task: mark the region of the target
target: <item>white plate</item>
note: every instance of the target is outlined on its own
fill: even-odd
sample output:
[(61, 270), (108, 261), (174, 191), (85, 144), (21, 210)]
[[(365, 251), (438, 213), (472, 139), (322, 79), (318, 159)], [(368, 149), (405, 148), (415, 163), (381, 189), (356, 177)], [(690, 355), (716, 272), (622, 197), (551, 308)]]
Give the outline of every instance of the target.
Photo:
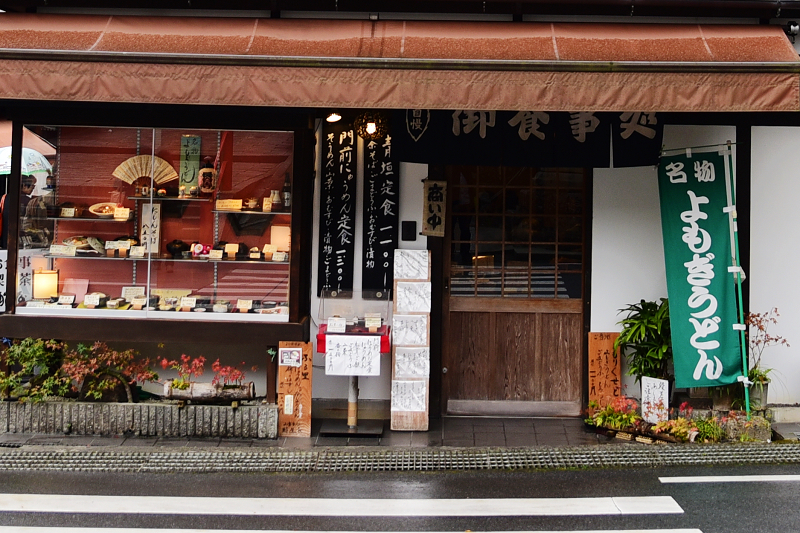
[(89, 211), (100, 218), (112, 218), (114, 215), (114, 211), (118, 204), (111, 202), (104, 202), (102, 203), (95, 204), (89, 207)]

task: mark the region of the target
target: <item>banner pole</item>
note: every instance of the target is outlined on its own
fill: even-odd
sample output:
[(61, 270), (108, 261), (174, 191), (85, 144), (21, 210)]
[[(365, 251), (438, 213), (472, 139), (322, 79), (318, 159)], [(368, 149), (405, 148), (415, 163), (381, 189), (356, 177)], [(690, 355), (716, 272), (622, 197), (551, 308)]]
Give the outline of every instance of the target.
[[(744, 318), (742, 284), (742, 270), (739, 264), (739, 251), (738, 228), (735, 191), (735, 187), (731, 170), (732, 168), (732, 155), (731, 142), (727, 141), (727, 151), (725, 159), (726, 171), (726, 182), (731, 201), (730, 205), (734, 208), (730, 213), (730, 217), (734, 250), (732, 261), (735, 271), (735, 277), (737, 288), (737, 303), (739, 320), (739, 324), (745, 325)], [(745, 401), (745, 405), (748, 421), (751, 417), (751, 411), (749, 393), (749, 381), (748, 377), (749, 373), (745, 334), (745, 329), (739, 329), (740, 348), (742, 359), (743, 381)]]

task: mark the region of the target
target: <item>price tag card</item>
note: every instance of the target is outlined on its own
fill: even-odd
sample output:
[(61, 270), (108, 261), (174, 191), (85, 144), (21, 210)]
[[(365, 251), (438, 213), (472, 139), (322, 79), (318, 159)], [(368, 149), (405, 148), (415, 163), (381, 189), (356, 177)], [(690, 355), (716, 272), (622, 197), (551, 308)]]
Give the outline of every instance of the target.
[(127, 250), (131, 249), (131, 244), (129, 240), (125, 240), (121, 241), (105, 241), (105, 248), (108, 250)]
[(126, 286), (122, 288), (121, 297), (127, 301), (131, 301), (135, 298), (141, 296), (145, 296), (146, 292), (146, 288), (143, 286)]
[(278, 250), (277, 249), (276, 245), (269, 244), (265, 244), (263, 248), (262, 252), (266, 254), (269, 253), (274, 253)]
[(327, 320), (327, 333), (344, 333), (346, 330), (346, 318), (342, 317), (329, 317)]
[(113, 219), (117, 220), (128, 220), (130, 217), (130, 208), (116, 207), (114, 211)]
[(226, 211), (230, 210), (231, 211), (242, 210), (242, 199), (230, 199), (226, 200), (216, 200), (216, 210)]
[(287, 253), (285, 252), (274, 252), (273, 255), (272, 260), (276, 262), (282, 262), (286, 261), (287, 257)]
[(145, 256), (146, 248), (145, 246), (131, 246), (130, 251), (130, 257), (136, 257), (141, 258)]
[(237, 301), (236, 308), (242, 310), (240, 309), (248, 310), (252, 309), (253, 300), (244, 300), (240, 299), (238, 300)]
[(239, 244), (237, 243), (226, 243), (225, 246), (225, 253), (228, 254), (232, 253), (234, 254), (238, 252), (239, 248)]
[(77, 250), (76, 246), (72, 245), (60, 245), (54, 244), (50, 246), (49, 253), (53, 255), (71, 256), (75, 256)]
[(147, 305), (147, 297), (145, 296), (134, 296), (131, 302), (133, 307), (137, 309), (141, 309), (145, 306)]
[(58, 303), (45, 302), (43, 307), (48, 308), (55, 308), (60, 307)]
[(252, 259), (260, 259), (261, 257), (261, 253), (259, 252), (251, 252), (248, 256)]
[(74, 208), (61, 208), (60, 215), (60, 217), (67, 218), (71, 218), (76, 216), (76, 209)]
[(180, 307), (183, 308), (194, 308), (196, 305), (196, 297), (182, 297), (180, 301)]
[(63, 294), (59, 296), (58, 300), (58, 304), (66, 304), (70, 305), (74, 303), (75, 299), (75, 295), (73, 294)]
[(371, 317), (367, 316), (366, 318), (365, 316), (365, 327), (370, 328), (380, 328), (382, 324), (382, 320), (380, 316), (376, 317)]
[(209, 253), (209, 259), (215, 260), (219, 260), (223, 259), (223, 250), (216, 249), (218, 250), (210, 250)]
[(100, 303), (100, 295), (96, 294), (87, 294), (84, 298), (84, 305), (88, 307), (89, 306), (98, 306)]
[(45, 306), (45, 302), (41, 301), (30, 301), (26, 302), (26, 307), (31, 308), (42, 308)]
[(264, 198), (262, 204), (262, 211), (265, 212), (271, 212), (272, 208), (272, 202), (270, 198)]

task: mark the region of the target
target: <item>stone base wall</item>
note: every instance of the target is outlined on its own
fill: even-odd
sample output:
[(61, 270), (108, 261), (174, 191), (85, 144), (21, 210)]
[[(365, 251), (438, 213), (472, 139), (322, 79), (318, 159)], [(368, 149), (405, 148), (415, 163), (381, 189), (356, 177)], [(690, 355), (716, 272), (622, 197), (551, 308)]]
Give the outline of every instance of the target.
[(277, 439), (277, 405), (246, 405), (237, 407), (213, 405), (191, 405), (179, 406), (174, 404), (138, 403), (126, 404), (116, 403), (48, 402), (34, 403), (0, 402), (0, 433), (26, 433), (92, 435), (118, 435), (196, 437), (223, 437)]

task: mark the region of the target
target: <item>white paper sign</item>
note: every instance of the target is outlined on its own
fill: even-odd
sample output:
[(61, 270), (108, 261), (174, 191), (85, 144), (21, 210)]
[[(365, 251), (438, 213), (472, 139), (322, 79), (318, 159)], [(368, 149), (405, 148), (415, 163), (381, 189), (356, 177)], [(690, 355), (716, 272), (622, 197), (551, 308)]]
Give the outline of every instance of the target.
[(380, 335), (326, 335), (326, 375), (357, 376), (380, 376)]
[(248, 310), (252, 309), (253, 301), (254, 300), (248, 300), (241, 299), (237, 300), (236, 308), (239, 309), (243, 309)]
[(229, 199), (225, 200), (217, 200), (215, 205), (217, 210), (224, 211), (237, 211), (242, 209), (242, 199)]
[(180, 301), (180, 307), (183, 308), (194, 308), (196, 305), (196, 297), (182, 297)]
[(273, 255), (272, 260), (276, 262), (282, 262), (286, 261), (287, 256), (286, 252), (274, 252)]
[(100, 302), (100, 295), (96, 294), (89, 294), (84, 297), (84, 305), (87, 306), (98, 306)]
[(18, 254), (17, 279), (17, 303), (33, 300), (33, 266), (37, 256), (42, 252), (35, 249), (19, 249)]
[(70, 305), (74, 303), (75, 299), (75, 295), (67, 295), (63, 294), (59, 296), (58, 300), (58, 304), (65, 304)]
[(60, 217), (66, 218), (70, 218), (75, 217), (76, 213), (76, 209), (74, 208), (61, 208), (60, 215)]
[(392, 327), (392, 341), (395, 346), (428, 346), (427, 321), (427, 315), (394, 315)]
[(161, 203), (145, 203), (142, 207), (142, 215), (140, 237), (140, 241), (147, 251), (154, 254), (158, 254), (159, 250), (161, 219)]
[(217, 249), (213, 249), (209, 251), (209, 259), (214, 260), (219, 260), (223, 259), (223, 250)]
[(418, 313), (429, 313), (431, 309), (431, 282), (406, 282), (398, 281), (395, 299), (397, 307), (397, 313), (401, 314)]
[(131, 248), (131, 243), (129, 240), (115, 241), (110, 240), (105, 242), (105, 250), (112, 250), (116, 249), (123, 250), (127, 250)]
[(423, 412), (427, 410), (427, 382), (423, 380), (408, 381), (392, 380), (391, 403), (391, 411), (408, 412)]
[(113, 218), (116, 220), (128, 220), (130, 217), (130, 209), (122, 207), (116, 207), (114, 211)]
[(52, 244), (49, 249), (49, 253), (52, 255), (71, 256), (75, 256), (77, 251), (76, 246), (72, 245), (64, 245)]
[(297, 367), (301, 367), (302, 357), (302, 348), (279, 348), (279, 366)]
[(328, 317), (327, 322), (327, 333), (344, 333), (346, 330), (346, 319), (343, 317)]
[(396, 249), (394, 256), (394, 280), (425, 280), (429, 279), (428, 272), (428, 262), (429, 252), (426, 250), (404, 250)]
[(144, 246), (132, 246), (130, 250), (130, 257), (137, 257), (141, 258), (144, 257), (146, 251), (146, 247)]
[(430, 371), (430, 347), (417, 348), (409, 347), (395, 347), (395, 356), (394, 377), (398, 379), (409, 378), (425, 378), (429, 377)]
[(646, 421), (654, 424), (660, 421), (667, 420), (668, 416), (669, 400), (668, 381), (650, 377), (642, 376), (641, 381), (642, 405), (642, 413), (643, 417)]

